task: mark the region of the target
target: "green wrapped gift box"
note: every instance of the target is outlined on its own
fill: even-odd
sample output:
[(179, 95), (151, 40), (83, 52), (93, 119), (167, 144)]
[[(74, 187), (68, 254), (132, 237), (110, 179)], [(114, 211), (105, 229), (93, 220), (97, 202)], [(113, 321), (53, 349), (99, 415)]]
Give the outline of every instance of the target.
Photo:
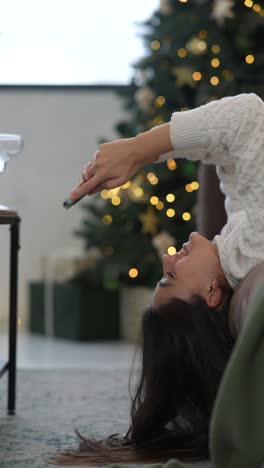
[[(83, 341), (110, 340), (116, 340), (120, 339), (119, 301), (119, 290), (106, 290), (99, 286), (88, 286), (76, 283), (53, 283), (53, 312), (52, 319), (53, 335), (57, 337), (73, 340)], [(45, 319), (45, 306), (44, 301), (45, 295), (44, 282), (29, 282), (29, 325), (31, 333), (46, 334)]]

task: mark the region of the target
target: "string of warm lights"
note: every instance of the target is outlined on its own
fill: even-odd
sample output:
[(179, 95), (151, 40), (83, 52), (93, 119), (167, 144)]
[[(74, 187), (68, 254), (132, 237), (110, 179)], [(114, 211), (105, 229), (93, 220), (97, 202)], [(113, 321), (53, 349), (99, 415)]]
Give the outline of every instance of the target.
[[(261, 16), (264, 16), (264, 9), (258, 3), (254, 3), (254, 1), (252, 0), (245, 0), (244, 2), (244, 6), (248, 8), (250, 8), (255, 12)], [(177, 0), (181, 3), (188, 3), (189, 0)]]
[[(206, 53), (208, 49), (208, 45), (206, 42), (208, 35), (208, 30), (200, 30), (198, 35), (187, 42), (185, 46), (178, 49), (177, 54), (179, 58), (183, 59), (187, 57), (189, 53), (197, 54), (197, 55)], [(189, 70), (190, 77), (188, 77), (188, 68), (175, 67), (174, 72), (177, 77), (178, 84), (183, 83), (183, 79), (191, 85), (200, 81), (204, 78), (202, 73), (198, 70), (193, 71)], [(209, 81), (212, 86), (218, 86), (221, 78), (227, 81), (233, 81), (235, 78), (231, 70), (225, 68), (222, 71), (220, 77), (215, 74), (209, 78)], [(256, 3), (252, 0), (244, 0), (244, 7), (250, 9), (262, 17), (264, 16), (264, 9), (260, 4)], [(154, 101), (154, 107), (160, 108), (166, 104), (166, 100), (165, 96), (157, 96)], [(150, 44), (152, 51), (158, 51), (161, 47), (161, 40), (153, 39)], [(210, 62), (213, 69), (218, 69), (221, 65), (221, 60), (217, 57), (213, 57)], [(244, 59), (246, 64), (250, 65), (255, 62), (255, 55), (251, 53), (245, 56)], [(216, 55), (221, 52), (221, 48), (219, 44), (213, 44), (211, 47), (211, 52)], [(152, 122), (153, 125), (158, 125), (165, 122), (161, 121), (159, 122), (160, 117), (155, 117)], [(182, 3), (188, 3), (188, 0), (177, 0)]]
[(262, 17), (264, 16), (264, 8), (263, 8), (257, 3), (255, 3), (251, 0), (245, 0), (244, 2), (244, 6), (248, 8), (251, 8), (254, 12), (258, 14)]

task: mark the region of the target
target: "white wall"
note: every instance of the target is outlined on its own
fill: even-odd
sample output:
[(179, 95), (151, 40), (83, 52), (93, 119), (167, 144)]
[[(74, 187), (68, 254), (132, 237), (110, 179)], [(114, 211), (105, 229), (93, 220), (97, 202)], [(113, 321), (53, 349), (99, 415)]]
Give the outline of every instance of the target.
[[(72, 235), (73, 230), (80, 226), (80, 221), (83, 213), (77, 205), (66, 211), (61, 205), (66, 196), (79, 182), (82, 167), (96, 149), (98, 136), (113, 139), (118, 137), (114, 130), (114, 124), (127, 114), (123, 109), (123, 100), (115, 94), (114, 89), (90, 87), (81, 88), (31, 87), (0, 87), (0, 133), (20, 133), (25, 141), (23, 155), (9, 162), (4, 173), (0, 175), (0, 203), (16, 209), (21, 217), (19, 265), (18, 315), (22, 323), (20, 328), (26, 328), (28, 319), (28, 284), (30, 280), (40, 279), (42, 275), (41, 257), (61, 247), (83, 246), (82, 240)], [(9, 297), (9, 226), (0, 226), (0, 324), (7, 325)]]

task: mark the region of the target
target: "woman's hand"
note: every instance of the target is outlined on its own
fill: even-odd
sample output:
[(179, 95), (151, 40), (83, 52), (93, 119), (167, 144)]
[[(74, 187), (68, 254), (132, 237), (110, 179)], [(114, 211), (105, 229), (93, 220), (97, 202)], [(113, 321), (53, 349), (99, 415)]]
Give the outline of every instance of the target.
[(82, 176), (78, 186), (69, 194), (69, 198), (74, 201), (86, 195), (91, 195), (103, 189), (110, 189), (124, 184), (145, 164), (151, 161), (146, 158), (141, 152), (135, 138), (128, 138), (126, 139), (121, 139), (99, 145), (98, 149), (93, 155), (90, 163), (84, 165), (82, 171)]
[(83, 166), (82, 175), (79, 185), (68, 195), (73, 202), (85, 195), (91, 195), (103, 189), (111, 189), (123, 185), (138, 171), (145, 165), (157, 160), (160, 154), (174, 150), (170, 140), (170, 125), (167, 123), (162, 125), (155, 127), (148, 131), (140, 133), (135, 137), (117, 140), (99, 145), (98, 149), (93, 155), (90, 163)]

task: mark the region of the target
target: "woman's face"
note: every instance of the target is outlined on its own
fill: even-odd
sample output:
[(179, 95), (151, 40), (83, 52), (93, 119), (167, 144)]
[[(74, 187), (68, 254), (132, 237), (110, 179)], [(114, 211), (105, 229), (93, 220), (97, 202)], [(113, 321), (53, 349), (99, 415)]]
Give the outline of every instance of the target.
[(220, 275), (224, 274), (220, 262), (216, 245), (211, 242), (197, 232), (192, 232), (187, 243), (183, 244), (181, 251), (173, 255), (164, 254), (162, 259), (163, 265), (163, 277), (157, 284), (154, 293), (152, 305), (155, 307), (160, 305), (175, 297), (186, 300), (190, 299), (191, 295), (195, 293), (204, 296), (207, 294), (214, 279)]

